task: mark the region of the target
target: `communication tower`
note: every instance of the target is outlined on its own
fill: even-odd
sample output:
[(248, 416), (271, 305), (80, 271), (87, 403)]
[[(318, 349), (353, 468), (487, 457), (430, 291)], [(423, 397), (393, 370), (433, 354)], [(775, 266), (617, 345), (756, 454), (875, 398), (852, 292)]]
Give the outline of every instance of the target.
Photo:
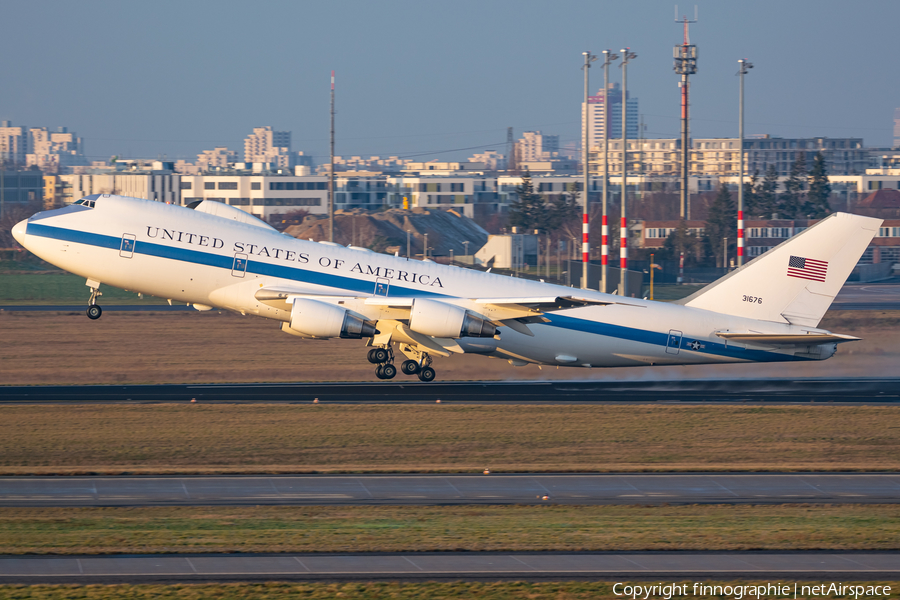
[(681, 148), (682, 152), (681, 171), (680, 210), (681, 219), (690, 219), (690, 199), (688, 185), (690, 162), (689, 131), (689, 76), (697, 73), (697, 46), (690, 43), (688, 24), (697, 22), (697, 9), (695, 5), (695, 18), (691, 21), (685, 16), (679, 20), (677, 16), (677, 5), (676, 9), (676, 22), (683, 23), (684, 31), (683, 43), (674, 47), (674, 71), (682, 76), (679, 84), (681, 88)]

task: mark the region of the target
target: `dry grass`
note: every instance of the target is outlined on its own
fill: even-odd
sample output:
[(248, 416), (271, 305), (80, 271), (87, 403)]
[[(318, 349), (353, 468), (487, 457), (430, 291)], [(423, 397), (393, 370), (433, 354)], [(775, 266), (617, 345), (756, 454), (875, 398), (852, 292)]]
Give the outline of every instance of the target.
[(763, 550), (900, 550), (900, 506), (894, 505), (783, 505), (778, 506), (710, 505), (648, 507), (634, 506), (604, 506), (278, 507), (35, 508), (5, 508), (0, 511), (0, 554), (94, 554), (145, 553), (486, 551)]
[(770, 406), (586, 405), (330, 405), (326, 402), (318, 405), (148, 405), (0, 406), (0, 473), (178, 473), (402, 472), (481, 471), (486, 465), (496, 471), (828, 470), (895, 470), (900, 468), (900, 406)]
[[(0, 311), (0, 327), (4, 342), (0, 348), (0, 385), (122, 383), (337, 381), (373, 381), (375, 369), (366, 360), (363, 341), (345, 340), (307, 341), (279, 332), (280, 323), (225, 313), (137, 313), (107, 312), (98, 322), (88, 320), (83, 313), (21, 313)], [(900, 311), (876, 312), (848, 311), (828, 313), (822, 326), (865, 338), (862, 342), (843, 345), (835, 358), (819, 362), (742, 365), (707, 365), (687, 367), (644, 367), (605, 369), (511, 367), (506, 361), (470, 355), (436, 359), (439, 380), (569, 379), (573, 378), (620, 379), (646, 378), (673, 379), (708, 377), (798, 377), (895, 375), (900, 351), (900, 337), (896, 333), (900, 320)]]
[[(301, 598), (309, 600), (331, 600), (335, 598), (346, 600), (445, 600), (458, 599), (507, 600), (621, 600), (622, 596), (613, 594), (613, 582), (582, 581), (552, 582), (456, 582), (401, 583), (397, 582), (311, 583), (297, 583), (275, 582), (252, 584), (96, 585), (72, 585), (0, 586), (0, 597), (10, 600), (281, 600)], [(743, 585), (764, 586), (773, 580), (746, 581), (704, 581), (705, 586), (726, 586)], [(855, 583), (867, 586), (888, 586), (895, 591), (900, 587), (900, 582), (881, 582), (865, 581)], [(691, 595), (685, 597), (700, 600), (734, 598), (721, 594), (712, 595)], [(689, 591), (693, 590), (694, 580), (667, 582), (686, 586)], [(652, 585), (660, 582), (654, 581), (629, 581), (634, 585)], [(825, 594), (814, 598), (848, 598), (852, 596)], [(789, 586), (793, 590), (794, 581), (781, 579), (778, 584)], [(820, 582), (802, 581), (800, 585), (816, 585)], [(854, 585), (852, 581), (842, 581), (846, 585)], [(805, 600), (808, 596), (798, 595), (798, 599)]]

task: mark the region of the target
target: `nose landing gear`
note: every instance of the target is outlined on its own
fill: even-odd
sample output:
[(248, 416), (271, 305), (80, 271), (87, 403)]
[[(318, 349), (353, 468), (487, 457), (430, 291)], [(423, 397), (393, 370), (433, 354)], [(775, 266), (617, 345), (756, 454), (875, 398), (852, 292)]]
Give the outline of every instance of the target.
[(102, 310), (100, 306), (96, 304), (97, 298), (102, 295), (98, 288), (91, 286), (91, 294), (89, 300), (89, 304), (86, 310), (86, 314), (92, 321), (100, 318), (102, 314)]

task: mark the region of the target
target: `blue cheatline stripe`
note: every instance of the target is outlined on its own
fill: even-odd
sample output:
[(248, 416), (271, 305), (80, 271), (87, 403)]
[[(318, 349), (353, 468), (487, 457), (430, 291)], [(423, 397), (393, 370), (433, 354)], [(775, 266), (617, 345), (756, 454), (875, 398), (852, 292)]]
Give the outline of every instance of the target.
[[(375, 283), (349, 277), (256, 261), (248, 260), (247, 273), (275, 277), (303, 283), (333, 287), (367, 295), (373, 293)], [(547, 325), (564, 329), (600, 335), (607, 337), (666, 347), (668, 342), (668, 333), (651, 331), (583, 319), (551, 313), (544, 315), (550, 320)], [(230, 271), (233, 266), (233, 257), (194, 250), (179, 248), (138, 240), (135, 244), (135, 253), (183, 262), (220, 268)], [(61, 228), (29, 222), (25, 234), (84, 244), (118, 251), (122, 238)], [(756, 361), (777, 362), (815, 359), (793, 356), (758, 350), (747, 349), (711, 341), (703, 341), (705, 349), (695, 351), (682, 348), (682, 352), (691, 352)], [(397, 286), (392, 284), (390, 288), (391, 295), (404, 296), (423, 296), (446, 297), (446, 294)]]
[[(297, 282), (339, 288), (363, 294), (372, 294), (376, 283), (340, 275), (318, 272), (301, 268), (278, 265), (248, 259), (247, 273), (282, 278)], [(220, 268), (231, 271), (233, 266), (233, 256), (216, 254), (195, 250), (180, 248), (144, 241), (136, 241), (134, 253), (183, 262)], [(122, 238), (37, 224), (29, 223), (25, 234), (84, 244), (107, 249), (119, 250)], [(392, 295), (403, 296), (444, 296), (446, 295), (426, 290), (420, 290), (391, 284), (390, 291)]]
[[(666, 347), (668, 343), (668, 333), (657, 332), (638, 329), (596, 321), (585, 320), (563, 315), (550, 313), (543, 315), (551, 321), (546, 325), (577, 331), (605, 336), (613, 338)], [(701, 350), (692, 350), (682, 347), (681, 352), (692, 352), (755, 361), (776, 362), (816, 360), (810, 358), (788, 355), (766, 351), (743, 348), (712, 341), (703, 340), (702, 344), (706, 347)]]

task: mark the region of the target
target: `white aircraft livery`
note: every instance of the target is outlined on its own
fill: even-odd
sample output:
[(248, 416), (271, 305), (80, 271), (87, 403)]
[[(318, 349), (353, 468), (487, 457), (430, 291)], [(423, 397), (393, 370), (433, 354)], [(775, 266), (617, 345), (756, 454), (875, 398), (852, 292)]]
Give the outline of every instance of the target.
[(882, 223), (879, 219), (842, 213), (832, 215), (678, 303), (665, 303), (601, 293), (377, 253), (367, 249), (294, 239), (235, 207), (207, 199), (184, 207), (128, 197), (94, 194), (63, 208), (38, 213), (14, 226), (13, 235), (20, 244), (47, 262), (85, 278), (90, 291), (87, 315), (96, 320), (103, 313), (97, 302), (102, 284), (190, 304), (198, 310), (222, 309), (279, 321), (283, 332), (309, 339), (340, 338), (365, 339), (379, 379), (395, 378), (394, 348), (406, 357), (399, 369), (424, 381), (434, 380), (433, 357), (469, 353), (504, 359), (517, 366), (529, 364), (576, 367), (596, 367), (819, 360), (833, 356), (839, 343), (858, 339), (816, 327)]

